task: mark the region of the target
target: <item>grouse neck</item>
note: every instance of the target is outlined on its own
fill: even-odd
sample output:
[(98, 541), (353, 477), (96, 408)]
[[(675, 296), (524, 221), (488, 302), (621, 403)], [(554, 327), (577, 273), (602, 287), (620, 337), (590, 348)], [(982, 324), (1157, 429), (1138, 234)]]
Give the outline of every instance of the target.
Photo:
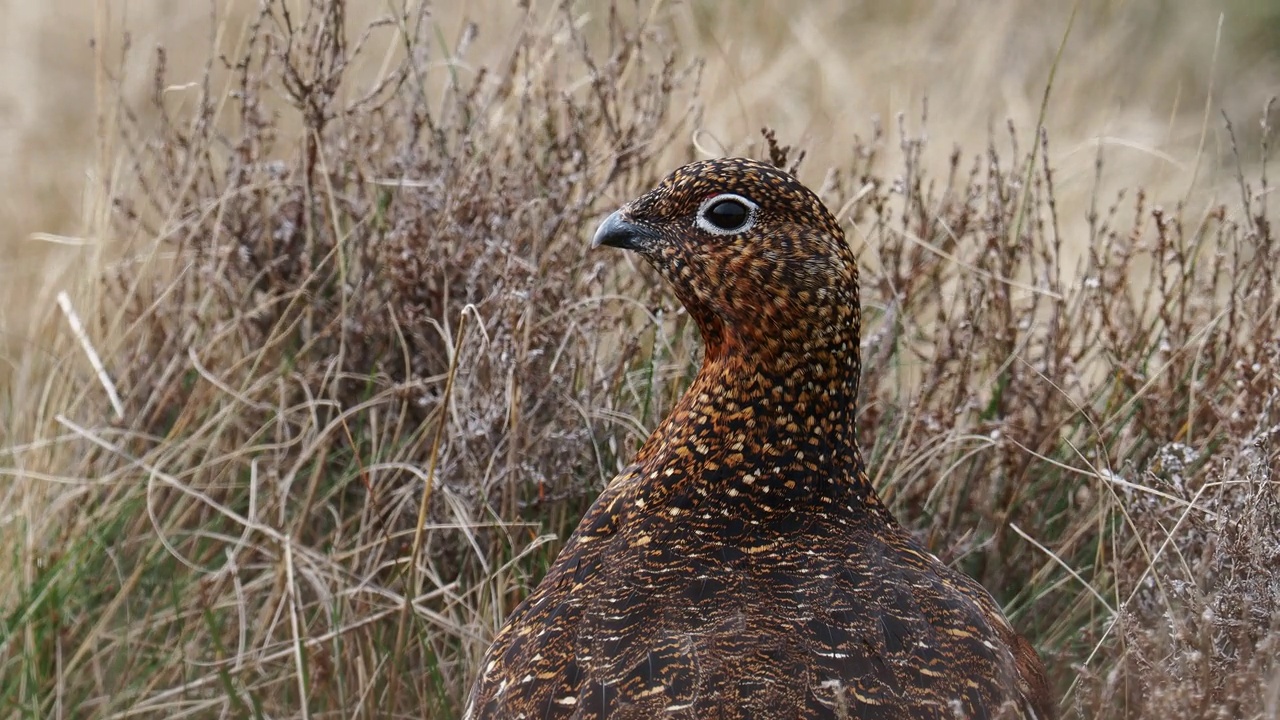
[(860, 318), (856, 290), (852, 293), (819, 293), (820, 302), (808, 305), (802, 317), (789, 319), (773, 317), (739, 318), (721, 324), (714, 333), (703, 331), (707, 344), (703, 364), (689, 391), (679, 402), (692, 410), (729, 419), (745, 411), (775, 421), (775, 439), (803, 444), (817, 434), (824, 439), (823, 445), (836, 453), (857, 450), (854, 430), (860, 368), (859, 341)]
[[(759, 345), (732, 342), (718, 347), (708, 347), (700, 372), (676, 407), (695, 417), (704, 417), (736, 431), (740, 426), (750, 439), (784, 447), (821, 449), (836, 458), (857, 451), (855, 424), (859, 366), (856, 345), (842, 338), (815, 337), (793, 347), (772, 347), (770, 352), (759, 349)], [(719, 433), (714, 438), (728, 439), (736, 433)]]
[(858, 511), (867, 503), (878, 504), (866, 478), (855, 434), (855, 414), (859, 367), (855, 321), (832, 326), (839, 331), (821, 332), (811, 327), (775, 331), (769, 340), (725, 334), (708, 346), (701, 369), (691, 385), (636, 458), (642, 473), (662, 485), (662, 501), (707, 513), (717, 507), (728, 517), (787, 516), (810, 507), (826, 514), (833, 506)]

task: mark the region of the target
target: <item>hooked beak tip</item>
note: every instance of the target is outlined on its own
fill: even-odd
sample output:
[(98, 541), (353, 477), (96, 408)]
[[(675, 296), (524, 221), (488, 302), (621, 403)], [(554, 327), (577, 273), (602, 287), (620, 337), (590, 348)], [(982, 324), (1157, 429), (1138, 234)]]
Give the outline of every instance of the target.
[(644, 234), (639, 228), (624, 218), (621, 209), (610, 214), (599, 226), (593, 236), (590, 247), (594, 249), (603, 245), (622, 249), (637, 250), (643, 247), (641, 240)]

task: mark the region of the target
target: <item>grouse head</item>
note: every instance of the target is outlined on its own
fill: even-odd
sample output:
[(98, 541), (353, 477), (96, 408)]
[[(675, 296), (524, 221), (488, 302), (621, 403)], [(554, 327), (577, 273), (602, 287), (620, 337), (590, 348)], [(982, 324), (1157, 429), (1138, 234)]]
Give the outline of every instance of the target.
[(592, 246), (606, 245), (638, 252), (662, 275), (697, 322), (707, 346), (707, 359), (745, 354), (764, 361), (781, 357), (794, 359), (808, 351), (834, 353), (851, 358), (855, 377), (859, 315), (856, 261), (835, 218), (816, 195), (787, 172), (756, 160), (732, 158), (693, 162), (674, 171), (652, 190), (633, 200), (606, 218), (594, 235)]

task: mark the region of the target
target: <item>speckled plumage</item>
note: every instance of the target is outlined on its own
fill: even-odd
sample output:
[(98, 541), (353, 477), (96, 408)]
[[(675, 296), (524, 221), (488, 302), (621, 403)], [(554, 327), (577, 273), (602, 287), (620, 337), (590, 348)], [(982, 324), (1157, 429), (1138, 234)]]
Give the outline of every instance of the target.
[[(613, 480), (589, 510), (542, 582), (508, 619), (483, 661), (465, 714), (471, 720), (507, 720), (685, 718), (739, 720), (834, 718), (1048, 718), (1053, 714), (1040, 661), (979, 583), (947, 567), (915, 542), (875, 497), (855, 438), (854, 415), (859, 369), (859, 303), (856, 261), (838, 224), (816, 196), (787, 173), (752, 160), (728, 159), (687, 164), (609, 218), (595, 241), (636, 250), (662, 274), (698, 324), (706, 344), (704, 363), (693, 384), (623, 472)], [(755, 204), (754, 223), (741, 232), (717, 234), (700, 215), (725, 192)]]

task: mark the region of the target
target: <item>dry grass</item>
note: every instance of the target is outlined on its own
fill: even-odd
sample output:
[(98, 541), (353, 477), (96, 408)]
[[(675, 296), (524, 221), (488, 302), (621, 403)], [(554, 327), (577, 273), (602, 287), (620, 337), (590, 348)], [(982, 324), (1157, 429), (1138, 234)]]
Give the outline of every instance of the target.
[[(808, 151), (800, 172), (841, 215), (862, 254), (867, 308), (862, 433), (880, 490), (931, 547), (990, 587), (1047, 658), (1068, 716), (1111, 718), (1280, 717), (1280, 500), (1275, 473), (1280, 463), (1280, 250), (1272, 233), (1266, 165), (1274, 118), (1257, 89), (1271, 66), (1247, 49), (1250, 4), (1236, 4), (1220, 33), (1211, 10), (1165, 16), (1133, 2), (1082, 6), (1057, 62), (1071, 9), (993, 2), (978, 13), (917, 3), (811, 3), (782, 18), (770, 5), (735, 15), (707, 5), (489, 8), (470, 26), (451, 9), (313, 2), (226, 5), (216, 22), (182, 14), (171, 20), (206, 41), (116, 44), (118, 25), (100, 4), (96, 114), (86, 114), (98, 146), (79, 228), (49, 219), (72, 205), (16, 203), (9, 225), (89, 238), (87, 247), (53, 257), (21, 236), (3, 239), (6, 256), (48, 275), (6, 290), (7, 385), (0, 390), (0, 542), (14, 550), (0, 561), (0, 711), (15, 717), (454, 717), (486, 640), (539, 575), (581, 512), (675, 398), (696, 364), (696, 334), (664, 288), (631, 258), (583, 252), (592, 222), (683, 159), (721, 150), (762, 155), (761, 124)], [(1051, 70), (1056, 75), (1040, 132), (1040, 101)], [(41, 177), (64, 194), (68, 178)]]

